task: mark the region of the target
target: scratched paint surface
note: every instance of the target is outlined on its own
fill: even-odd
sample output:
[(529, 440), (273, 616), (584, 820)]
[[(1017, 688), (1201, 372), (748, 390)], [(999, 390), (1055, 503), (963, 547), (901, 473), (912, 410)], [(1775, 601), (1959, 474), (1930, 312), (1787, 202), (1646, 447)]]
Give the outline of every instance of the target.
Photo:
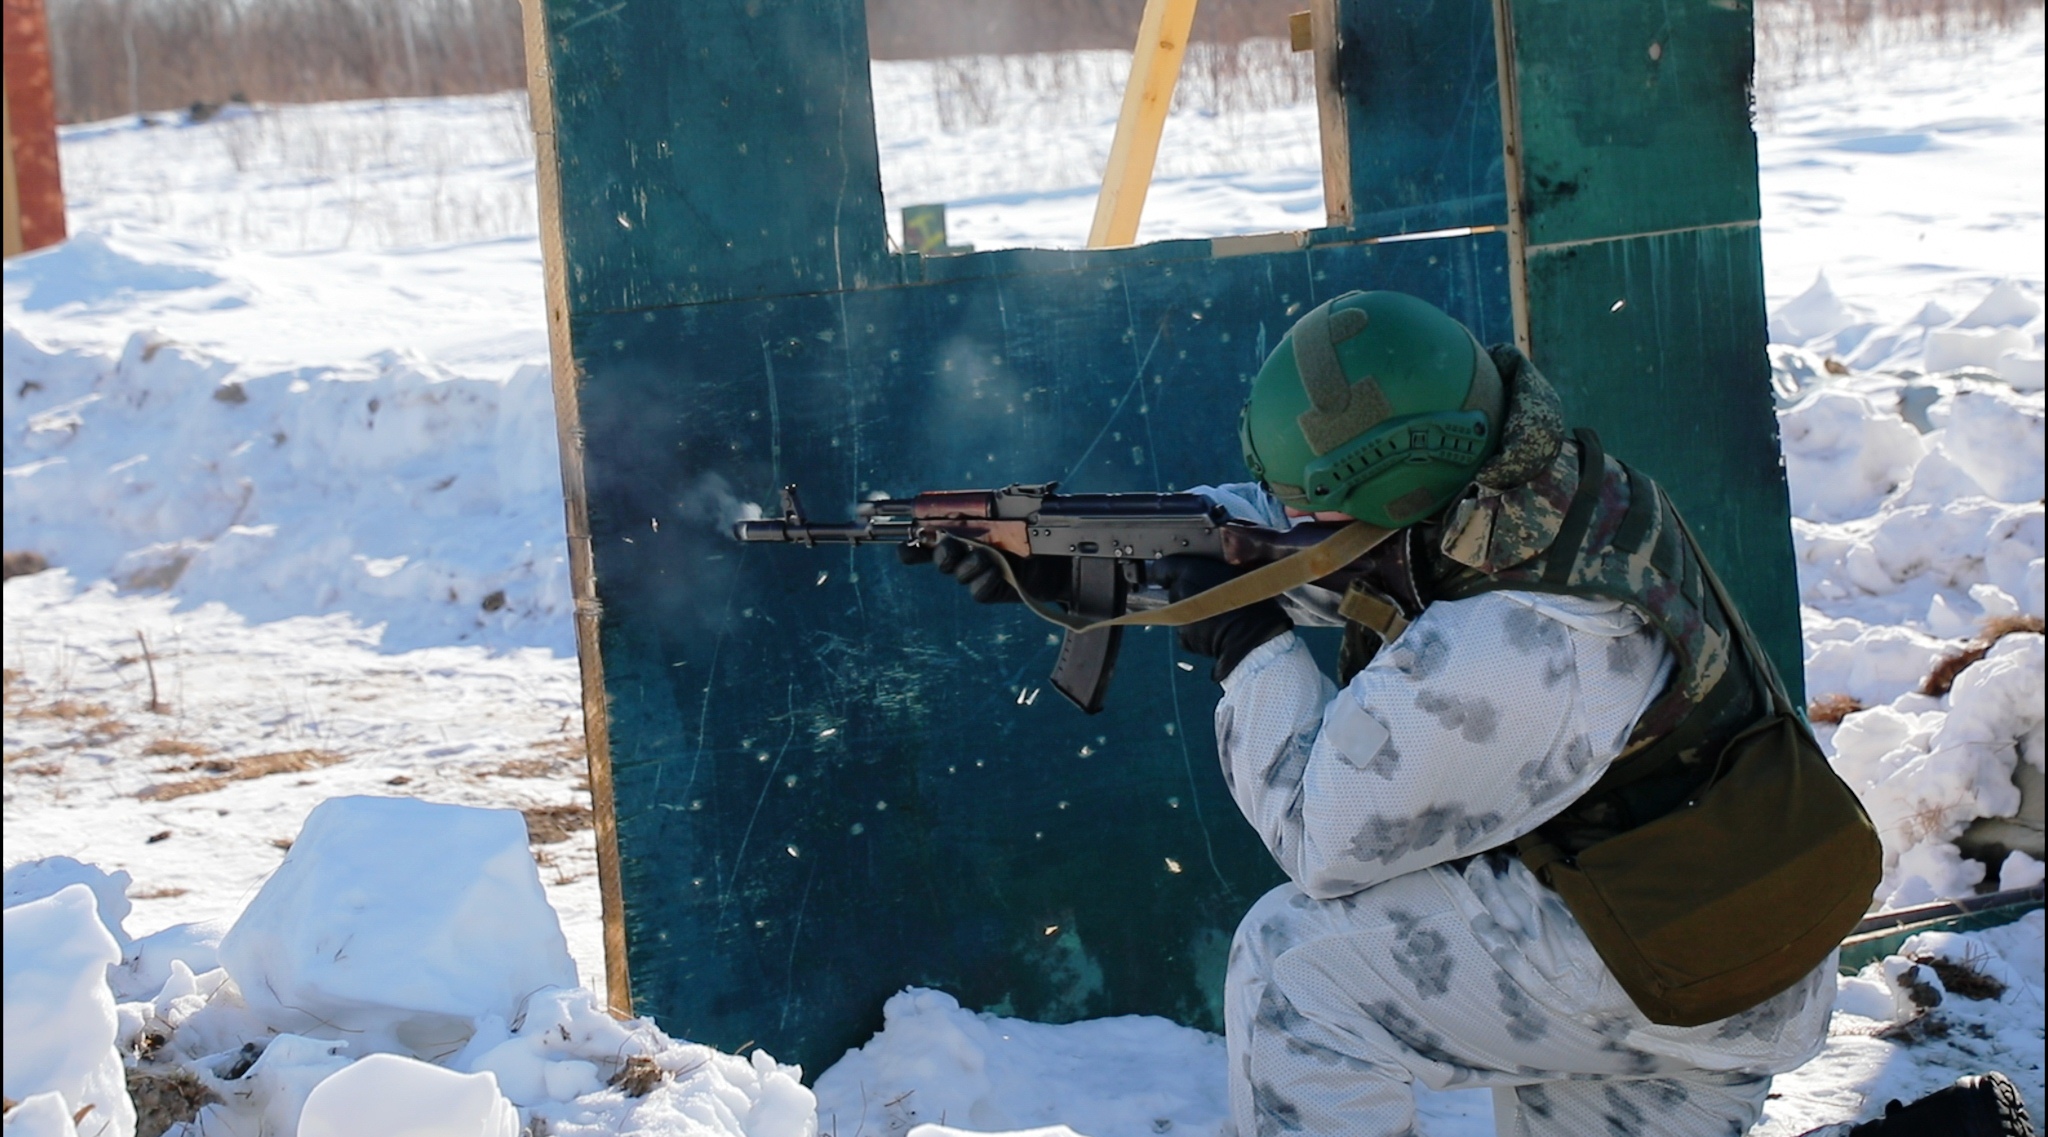
[(1586, 0), (1568, 4), (1516, 5), (1516, 42), (1529, 242), (1533, 246), (1733, 222), (1754, 222), (1759, 215), (1755, 138), (1749, 123), (1753, 58), (1750, 5), (1733, 0), (1678, 0), (1654, 5), (1625, 0)]
[(1491, 8), (1487, 3), (1437, 3), (1432, 0), (1398, 0), (1392, 3), (1342, 4), (1339, 61), (1348, 128), (1357, 142), (1349, 150), (1355, 224), (1372, 233), (1410, 233), (1465, 226), (1504, 224), (1507, 220), (1496, 53)]
[[(1054, 479), (1075, 490), (1135, 490), (1241, 477), (1234, 418), (1249, 376), (1291, 318), (1333, 288), (1380, 285), (1427, 291), (1499, 336), (1509, 320), (1496, 243), (1417, 244), (939, 282), (920, 286), (581, 318), (577, 342), (592, 345), (583, 396), (590, 489), (636, 999), (683, 1033), (728, 1045), (769, 1040), (813, 1070), (874, 1030), (885, 997), (914, 981), (1045, 1022), (1143, 1010), (1220, 1030), (1215, 1004), (1228, 937), (1242, 911), (1280, 876), (1229, 804), (1215, 760), (1207, 661), (1180, 659), (1169, 632), (1129, 634), (1106, 712), (1085, 717), (1044, 685), (1056, 651), (1048, 626), (1014, 608), (978, 608), (932, 569), (900, 566), (889, 549), (740, 548), (724, 532), (740, 499), (764, 501), (782, 479), (797, 479), (815, 516), (843, 516), (867, 493)], [(1473, 299), (1442, 292), (1445, 282), (1494, 280)], [(775, 991), (772, 1006), (728, 1001), (725, 992)]]
[[(1230, 257), (1200, 240), (1097, 252), (1013, 250), (932, 260), (886, 253), (859, 0), (629, 7), (588, 0), (553, 0), (545, 10), (562, 189), (560, 228), (600, 622), (633, 998), (672, 1032), (729, 1048), (753, 1041), (816, 1072), (877, 1029), (882, 1001), (908, 983), (941, 987), (972, 1006), (1049, 1022), (1142, 1011), (1217, 1030), (1222, 968), (1235, 921), (1280, 876), (1229, 803), (1216, 766), (1206, 662), (1178, 659), (1170, 632), (1130, 633), (1105, 713), (1086, 718), (1044, 687), (1056, 648), (1048, 627), (1015, 608), (978, 608), (929, 568), (900, 567), (887, 549), (740, 548), (725, 531), (742, 509), (796, 480), (814, 516), (841, 516), (866, 495), (1056, 479), (1072, 490), (1152, 490), (1241, 477), (1234, 423), (1249, 375), (1300, 311), (1347, 288), (1402, 288), (1438, 302), (1492, 342), (1512, 336), (1504, 234), (1366, 246), (1367, 232), (1314, 232), (1303, 247)], [(1352, 127), (1401, 137), (1423, 172), (1369, 163), (1368, 191), (1383, 231), (1499, 219), (1497, 95), (1485, 82), (1487, 4), (1457, 13), (1402, 6), (1387, 17), (1419, 58), (1454, 62), (1437, 96), (1362, 104)], [(1628, 402), (1642, 369), (1583, 367), (1560, 345), (1570, 409), (1651, 434), (1624, 446), (1699, 514), (1732, 482), (1703, 479), (1716, 453), (1656, 443), (1669, 423), (1717, 421), (1766, 397), (1761, 386), (1708, 382), (1674, 339), (1661, 403)], [(1636, 291), (1626, 335), (1695, 336), (1696, 325), (1658, 312), (1666, 293)], [(1575, 343), (1596, 281), (1542, 313), (1544, 335)], [(1760, 525), (1785, 525), (1781, 479), (1748, 497)]]

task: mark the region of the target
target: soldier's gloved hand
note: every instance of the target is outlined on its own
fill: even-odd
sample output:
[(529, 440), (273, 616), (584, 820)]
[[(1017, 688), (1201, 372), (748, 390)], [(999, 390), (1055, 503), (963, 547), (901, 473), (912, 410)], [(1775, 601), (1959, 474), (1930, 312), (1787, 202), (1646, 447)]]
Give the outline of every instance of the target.
[[(975, 601), (982, 603), (1017, 603), (1021, 599), (1002, 573), (995, 558), (1005, 555), (947, 535), (932, 548), (908, 544), (898, 546), (899, 559), (906, 564), (931, 563), (967, 588)], [(1009, 563), (1018, 580), (1035, 600), (1065, 604), (1072, 599), (1072, 570), (1069, 557), (1011, 558)]]
[[(1270, 598), (1181, 627), (1178, 638), (1182, 648), (1191, 653), (1216, 659), (1211, 678), (1221, 683), (1252, 650), (1293, 629), (1293, 624), (1277, 600)], [(1242, 575), (1247, 570), (1212, 558), (1182, 554), (1164, 557), (1148, 566), (1148, 579), (1166, 589), (1173, 602), (1185, 599)]]

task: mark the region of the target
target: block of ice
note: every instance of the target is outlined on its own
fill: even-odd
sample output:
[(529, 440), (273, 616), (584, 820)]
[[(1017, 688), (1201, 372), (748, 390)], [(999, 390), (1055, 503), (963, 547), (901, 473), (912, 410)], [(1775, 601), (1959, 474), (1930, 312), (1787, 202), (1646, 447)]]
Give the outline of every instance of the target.
[(114, 1046), (118, 1019), (105, 972), (120, 959), (119, 949), (100, 919), (93, 890), (83, 883), (68, 885), (45, 897), (6, 908), (4, 915), (4, 1095), (18, 1101), (46, 1091), (61, 1095), (70, 1114), (88, 1106), (106, 1137), (133, 1137), (136, 1114), (127, 1093), (121, 1058)]
[(222, 939), (218, 957), (251, 1009), (275, 1028), (320, 1037), (347, 1037), (359, 1051), (400, 1050), (422, 1056), (445, 1055), (463, 1046), (480, 1016), (514, 1019), (528, 994), (544, 988), (575, 986), (575, 970), (555, 913), (546, 898), (530, 853), (524, 820), (517, 811), (461, 807), (401, 798), (341, 797), (314, 808), (286, 858)]
[(369, 1133), (386, 1137), (518, 1137), (520, 1126), (516, 1110), (499, 1092), (495, 1078), (490, 1073), (464, 1074), (394, 1054), (373, 1054), (351, 1064), (320, 1082), (307, 1098), (298, 1121), (298, 1137), (357, 1137)]

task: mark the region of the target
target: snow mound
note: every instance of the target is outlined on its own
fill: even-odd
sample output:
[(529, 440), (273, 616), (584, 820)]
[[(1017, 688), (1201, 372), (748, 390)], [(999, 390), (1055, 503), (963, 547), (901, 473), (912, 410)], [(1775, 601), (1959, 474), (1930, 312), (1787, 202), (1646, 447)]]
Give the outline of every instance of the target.
[(132, 876), (122, 869), (109, 873), (70, 857), (58, 856), (21, 862), (7, 868), (4, 877), (4, 906), (10, 907), (51, 896), (72, 884), (82, 884), (92, 891), (98, 917), (125, 959), (134, 943), (124, 930), (123, 923), (132, 911), (132, 903), (125, 894), (132, 883)]
[(515, 1109), (499, 1092), (495, 1079), (488, 1073), (464, 1074), (393, 1054), (377, 1054), (361, 1059), (321, 1081), (307, 1097), (298, 1121), (298, 1137), (353, 1137), (373, 1133), (389, 1137), (519, 1137), (520, 1122)]
[(445, 1054), (462, 1046), (480, 1016), (513, 1017), (528, 993), (547, 987), (575, 987), (576, 973), (555, 913), (547, 903), (529, 847), (524, 819), (518, 812), (434, 804), (408, 798), (340, 797), (315, 807), (286, 857), (222, 940), (218, 956), (253, 1011), (274, 1028), (321, 1037), (347, 1037), (355, 1049)]
[(255, 373), (154, 333), (135, 333), (115, 357), (47, 350), (10, 325), (5, 331), (5, 524), (11, 533), (33, 534), (34, 549), (84, 580), (110, 578), (126, 589), (173, 593), (188, 604), (220, 600), (255, 622), (347, 610), (367, 625), (383, 624), (386, 650), (464, 642), (569, 650), (569, 606), (549, 375), (546, 367), (519, 365), (502, 381), (462, 377), (402, 351), (383, 351), (358, 364)]
[(1794, 515), (1827, 521), (1865, 515), (1906, 480), (1927, 451), (1919, 432), (1900, 418), (1882, 414), (1871, 396), (1827, 386), (1815, 391), (1778, 416)]
[(978, 1130), (1073, 1130), (1095, 1137), (1134, 1137), (1155, 1133), (1212, 1134), (1227, 1126), (1228, 1106), (1223, 1039), (1158, 1018), (1130, 1016), (1053, 1026), (965, 1011), (951, 995), (912, 987), (885, 1003), (883, 1031), (825, 1072), (816, 1083), (821, 1131), (831, 1137), (853, 1137), (858, 1133), (893, 1133), (933, 1123), (932, 1135), (948, 1132), (936, 1123)]
[[(136, 1115), (126, 1090), (122, 1059), (114, 1046), (117, 1023), (115, 1005), (106, 981), (107, 967), (120, 961), (120, 950), (102, 922), (92, 887), (76, 882), (43, 897), (5, 908), (4, 918), (4, 1095), (17, 1101), (45, 1093), (60, 1095), (66, 1120), (87, 1108), (96, 1120), (95, 1130), (113, 1137), (134, 1137)], [(48, 1124), (30, 1119), (37, 1132), (48, 1130)]]
[[(2039, 858), (2020, 851), (1966, 858), (1955, 842), (1975, 820), (2014, 816), (2021, 802), (2014, 775), (2022, 762), (2041, 767), (2043, 656), (2039, 634), (2007, 634), (1985, 653), (1978, 637), (1991, 621), (2044, 616), (2044, 395), (1980, 365), (1991, 358), (1979, 352), (1968, 369), (1924, 376), (1913, 371), (1873, 372), (1817, 359), (1804, 345), (1776, 344), (1771, 350), (1789, 489), (1802, 604), (1807, 688), (1813, 696), (1846, 696), (1863, 709), (1820, 731), (1838, 771), (1863, 799), (1884, 841), (1886, 874), (1875, 899), (1887, 908), (1967, 894), (1984, 882), (2031, 882)], [(1955, 339), (1928, 339), (1927, 363), (1953, 362), (1939, 345), (1996, 336), (2037, 346), (2041, 307), (2028, 288), (2010, 281), (1997, 285), (1959, 321), (1930, 305), (1921, 323)], [(1847, 318), (1821, 282), (1781, 312), (1773, 329), (1803, 334)], [(1935, 669), (1972, 646), (1983, 656), (1943, 686), (1925, 686)]]
[(1851, 371), (1912, 369), (1932, 373), (1976, 368), (2021, 392), (2042, 390), (2043, 340), (2042, 306), (2029, 285), (2010, 279), (2001, 282), (1960, 319), (1931, 301), (1910, 319), (1895, 323), (1876, 322), (1868, 312), (1839, 298), (1823, 272), (1807, 290), (1772, 311), (1768, 326), (1781, 396), (1799, 394), (1828, 376), (1800, 365), (1802, 358), (1787, 351), (1833, 359)]
[(513, 1137), (534, 1131), (569, 1137), (817, 1137), (815, 1101), (799, 1071), (758, 1050), (744, 1057), (669, 1038), (648, 1019), (617, 1020), (587, 990), (577, 989), (554, 914), (544, 901), (518, 813), (379, 798), (336, 798), (313, 811), (288, 857), (230, 930), (219, 951), (229, 967), (197, 972), (185, 961), (211, 950), (204, 933), (184, 924), (135, 940), (137, 959), (159, 955), (166, 977), (152, 995), (116, 1005), (108, 980), (142, 981), (145, 972), (116, 964), (115, 929), (104, 926), (91, 884), (123, 878), (71, 860), (18, 866), (9, 882), (78, 881), (6, 909), (6, 1094), (25, 1103), (8, 1117), (8, 1135), (70, 1134), (69, 1117), (84, 1103), (117, 1125), (94, 1133), (132, 1135), (135, 1121), (123, 1083), (122, 1053), (151, 1074), (188, 1073), (217, 1098), (202, 1108), (187, 1134), (260, 1132), (275, 1137)]
[[(48, 311), (71, 306), (113, 306), (132, 302), (139, 292), (166, 292), (211, 288), (224, 283), (221, 277), (198, 267), (153, 259), (124, 252), (111, 245), (103, 234), (85, 231), (52, 248), (28, 254), (9, 264), (8, 298), (28, 311)], [(239, 302), (223, 296), (230, 303)]]
[(4, 1126), (0, 1131), (6, 1137), (76, 1137), (77, 1132), (63, 1096), (54, 1092), (44, 1092), (33, 1095), (12, 1106), (5, 1115)]

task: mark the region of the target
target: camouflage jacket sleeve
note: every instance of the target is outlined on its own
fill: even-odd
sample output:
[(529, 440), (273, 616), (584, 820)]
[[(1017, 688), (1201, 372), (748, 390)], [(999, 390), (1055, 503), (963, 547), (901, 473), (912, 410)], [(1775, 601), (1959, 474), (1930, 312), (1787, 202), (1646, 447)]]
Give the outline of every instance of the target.
[(1668, 680), (1673, 659), (1659, 637), (1619, 603), (1500, 591), (1433, 605), (1339, 692), (1292, 633), (1258, 648), (1227, 678), (1215, 725), (1226, 779), (1237, 803), (1297, 887), (1320, 900), (1346, 895), (1387, 879), (1500, 845), (1546, 821), (1591, 787), (1619, 752), (1634, 722)]

